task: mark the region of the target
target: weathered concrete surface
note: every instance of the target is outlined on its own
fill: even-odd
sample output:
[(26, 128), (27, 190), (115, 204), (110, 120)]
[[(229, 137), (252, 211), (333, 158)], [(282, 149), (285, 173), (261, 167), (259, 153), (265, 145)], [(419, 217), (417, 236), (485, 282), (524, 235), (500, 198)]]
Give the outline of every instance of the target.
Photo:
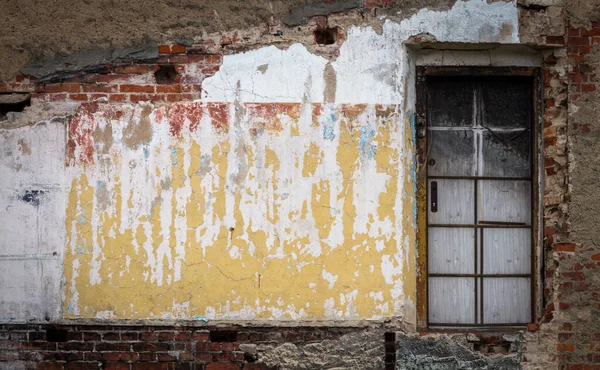
[(38, 55), (30, 59), (21, 69), (22, 73), (36, 78), (38, 82), (43, 82), (60, 78), (68, 78), (73, 77), (103, 69), (109, 64), (118, 63), (127, 63), (137, 61), (142, 61), (158, 57), (158, 45), (154, 42), (148, 42), (148, 43), (122, 49), (104, 49), (100, 47), (89, 50), (79, 51), (71, 54), (55, 55), (50, 57), (46, 57)]
[(398, 334), (397, 366), (397, 370), (466, 370), (470, 369), (493, 370), (515, 370), (522, 369), (523, 338), (515, 334), (509, 339), (513, 342), (507, 344), (509, 353), (484, 354), (475, 348), (480, 345), (479, 341), (469, 342), (465, 334), (445, 335), (430, 335), (422, 337), (418, 334), (410, 335)]
[(383, 333), (376, 331), (366, 331), (348, 334), (334, 340), (325, 340), (313, 343), (300, 344), (288, 343), (268, 345), (263, 344), (257, 345), (250, 344), (240, 345), (240, 350), (242, 350), (257, 363), (262, 363), (275, 368), (295, 370), (324, 369), (356, 369), (372, 370), (384, 368), (384, 350)]
[(283, 18), (283, 22), (289, 26), (295, 26), (307, 23), (310, 18), (314, 16), (325, 16), (331, 13), (347, 12), (352, 9), (362, 6), (363, 0), (340, 0), (342, 1), (328, 2), (323, 2), (302, 6), (298, 6), (290, 10), (290, 14)]
[[(309, 16), (349, 11), (355, 12), (348, 25), (362, 25), (371, 12), (370, 8), (365, 8), (362, 0), (327, 1), (319, 0), (297, 0), (205, 1), (200, 4), (192, 0), (173, 1), (167, 0), (154, 1), (150, 4), (142, 0), (133, 0), (125, 3), (112, 1), (92, 2), (65, 0), (49, 3), (39, 3), (32, 0), (18, 1), (4, 0), (0, 5), (0, 22), (6, 31), (0, 35), (0, 81), (8, 80), (26, 65), (23, 71), (40, 73), (39, 62), (52, 66), (51, 71), (58, 71), (62, 61), (74, 66), (89, 65), (89, 61), (101, 59), (113, 62), (123, 58), (119, 51), (143, 48), (151, 42), (161, 42), (179, 40), (185, 43), (195, 40), (201, 41), (208, 36), (231, 30), (246, 30), (253, 28), (255, 33), (266, 35), (269, 22), (277, 23), (283, 20), (294, 25), (306, 22)], [(431, 11), (445, 11), (457, 4), (456, 0), (410, 0), (385, 3), (385, 7), (373, 12), (370, 21), (376, 23), (376, 17), (385, 16), (396, 21), (405, 19), (424, 9)], [(314, 43), (311, 30), (302, 30), (307, 34), (303, 36), (295, 34), (295, 27), (287, 28), (283, 25), (276, 41), (267, 37), (262, 44), (303, 39), (307, 45)], [(245, 48), (257, 48), (256, 43)], [(66, 65), (66, 71), (74, 69)], [(46, 69), (42, 75), (49, 75)], [(509, 29), (502, 31), (512, 33)]]

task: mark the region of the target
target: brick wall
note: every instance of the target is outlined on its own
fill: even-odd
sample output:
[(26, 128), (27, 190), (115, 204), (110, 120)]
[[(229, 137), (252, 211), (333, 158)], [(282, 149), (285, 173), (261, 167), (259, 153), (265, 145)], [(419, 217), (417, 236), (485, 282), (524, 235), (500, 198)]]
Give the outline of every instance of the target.
[[(310, 345), (310, 343), (337, 340), (346, 333), (370, 330), (362, 328), (277, 327), (263, 328), (171, 326), (67, 325), (60, 326), (48, 325), (0, 325), (0, 369), (8, 369), (19, 368), (52, 370), (59, 369), (108, 369), (113, 370), (198, 369), (215, 370), (246, 369), (272, 369), (268, 365), (256, 363), (252, 353), (244, 351), (244, 345), (248, 344), (259, 345), (264, 344), (269, 345), (284, 343)], [(384, 357), (384, 333), (381, 334), (380, 358)]]
[[(163, 102), (173, 102), (197, 99), (200, 95), (202, 81), (217, 72), (222, 62), (222, 56), (214, 53), (213, 48), (202, 45), (187, 46), (176, 44), (158, 46), (158, 59), (140, 61), (135, 63), (97, 66), (77, 77), (54, 78), (49, 81), (39, 81), (32, 77), (20, 74), (9, 83), (0, 83), (0, 93), (31, 93), (32, 104), (37, 101), (50, 102), (79, 102), (103, 100), (113, 102), (129, 102), (134, 103), (142, 101)], [(160, 78), (163, 71), (169, 71), (170, 74), (166, 80)]]
[(597, 194), (589, 189), (590, 184), (597, 184), (598, 163), (596, 146), (598, 142), (598, 108), (600, 101), (597, 92), (596, 70), (600, 64), (600, 59), (597, 54), (600, 49), (600, 22), (592, 22), (590, 27), (571, 27), (567, 28), (566, 50), (557, 51), (547, 58), (544, 74), (546, 102), (544, 139), (545, 143), (545, 194), (544, 198), (545, 220), (544, 311), (538, 330), (528, 334), (524, 359), (527, 369), (595, 370), (600, 368), (600, 254), (593, 233), (596, 224)]

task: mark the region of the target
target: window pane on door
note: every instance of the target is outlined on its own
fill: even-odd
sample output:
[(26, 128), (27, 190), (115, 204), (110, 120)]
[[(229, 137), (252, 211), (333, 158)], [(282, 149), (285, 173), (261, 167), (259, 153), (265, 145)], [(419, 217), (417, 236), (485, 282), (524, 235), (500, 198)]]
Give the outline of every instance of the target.
[(442, 127), (473, 127), (474, 109), (473, 104), (474, 98), (473, 81), (465, 79), (455, 78), (453, 79), (431, 79), (427, 84), (431, 87), (428, 91), (429, 109), (429, 114), (431, 126)]
[(429, 277), (429, 320), (430, 324), (440, 323), (451, 324), (465, 324), (474, 323), (474, 317), (475, 313), (474, 308), (475, 278), (453, 277)]
[(525, 129), (518, 131), (512, 131), (506, 132), (489, 130), (482, 133), (482, 176), (505, 177), (522, 177), (526, 178), (530, 177), (531, 149), (531, 141), (530, 130)]
[(474, 136), (472, 130), (430, 130), (428, 134), (429, 138), (428, 165), (428, 174), (431, 176), (471, 176), (475, 175), (475, 155)]
[(479, 209), (479, 223), (490, 222), (522, 223), (529, 226), (531, 222), (531, 185), (529, 181), (488, 180), (479, 180), (478, 210)]
[(448, 228), (430, 227), (428, 232), (429, 258), (428, 260), (430, 273), (474, 274), (474, 228)]
[(483, 258), (484, 262), (483, 271), (486, 274), (529, 274), (531, 271), (531, 229), (511, 228), (492, 228), (488, 229), (483, 229)]
[(484, 324), (524, 323), (531, 322), (531, 283), (530, 278), (511, 277), (509, 278), (483, 278)]
[(431, 183), (436, 180), (437, 186), (437, 212), (432, 212), (431, 204), (428, 204), (429, 220), (429, 224), (474, 224), (474, 185), (473, 180), (438, 179), (429, 181), (430, 196), (431, 198)]
[(518, 79), (504, 78), (501, 80), (497, 79), (489, 80), (481, 84), (481, 102), (483, 114), (481, 125), (490, 128), (516, 128), (521, 127), (530, 128), (532, 105), (532, 83), (530, 79)]

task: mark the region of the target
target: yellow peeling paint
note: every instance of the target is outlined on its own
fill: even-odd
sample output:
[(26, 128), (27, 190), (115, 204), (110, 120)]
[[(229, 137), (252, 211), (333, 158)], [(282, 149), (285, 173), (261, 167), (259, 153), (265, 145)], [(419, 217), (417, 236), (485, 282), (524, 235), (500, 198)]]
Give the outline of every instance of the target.
[[(72, 182), (66, 220), (68, 251), (65, 257), (65, 317), (157, 318), (272, 319), (320, 319), (381, 318), (402, 315), (400, 308), (408, 300), (414, 301), (414, 253), (413, 184), (410, 175), (412, 141), (406, 123), (396, 120), (397, 107), (353, 106), (334, 106), (336, 137), (324, 133), (323, 110), (317, 106), (306, 109), (273, 106), (268, 109), (251, 109), (249, 115), (270, 112), (276, 116), (277, 126), (269, 116), (245, 120), (260, 125), (261, 132), (251, 127), (242, 135), (235, 130), (215, 131), (207, 137), (189, 131), (189, 121), (179, 137), (173, 137), (160, 127), (167, 122), (152, 122), (154, 130), (149, 148), (131, 148), (114, 141), (112, 152), (96, 163), (88, 164)], [(110, 205), (98, 207), (96, 193), (107, 190)], [(200, 123), (209, 133), (211, 121), (209, 116)], [(125, 130), (127, 123), (112, 124), (112, 130)], [(99, 189), (101, 178), (106, 188)], [(104, 113), (95, 112), (96, 120)], [(400, 192), (407, 193), (398, 201)]]

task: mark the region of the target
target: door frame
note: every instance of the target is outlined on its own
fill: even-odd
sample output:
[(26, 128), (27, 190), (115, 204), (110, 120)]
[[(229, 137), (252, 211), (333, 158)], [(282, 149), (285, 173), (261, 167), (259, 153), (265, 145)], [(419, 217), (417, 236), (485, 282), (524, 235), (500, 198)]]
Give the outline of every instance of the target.
[[(468, 76), (475, 77), (498, 76), (524, 76), (532, 77), (533, 83), (532, 162), (533, 169), (532, 182), (532, 264), (531, 294), (532, 296), (531, 313), (532, 322), (537, 322), (541, 316), (543, 291), (543, 278), (541, 272), (543, 268), (543, 227), (543, 171), (541, 171), (543, 160), (543, 93), (544, 89), (541, 67), (476, 67), (470, 66), (450, 67), (416, 66), (416, 129), (417, 199), (417, 236), (417, 329), (421, 331), (430, 331), (428, 320), (428, 289), (427, 228), (428, 224), (427, 215), (427, 166), (426, 162), (427, 142), (427, 76)], [(507, 328), (490, 325), (451, 330), (458, 331), (514, 330), (514, 326)]]

